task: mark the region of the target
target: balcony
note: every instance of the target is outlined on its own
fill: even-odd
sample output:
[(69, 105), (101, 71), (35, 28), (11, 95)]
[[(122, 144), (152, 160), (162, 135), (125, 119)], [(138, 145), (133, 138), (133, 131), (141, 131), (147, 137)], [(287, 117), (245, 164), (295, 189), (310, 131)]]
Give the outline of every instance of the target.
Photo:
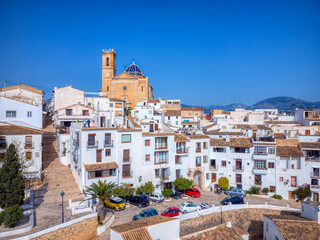
[(234, 172), (243, 172), (244, 170), (244, 166), (234, 166), (233, 169)]
[(87, 148), (97, 148), (98, 146), (98, 141), (92, 142), (87, 141)]
[(123, 163), (131, 163), (132, 159), (132, 157), (124, 157), (123, 159)]
[(113, 147), (113, 140), (104, 140), (104, 147)]
[(320, 189), (320, 185), (310, 185), (311, 190), (319, 190)]
[(176, 150), (176, 154), (188, 154), (188, 149), (185, 147), (180, 147), (182, 148), (177, 148)]
[(180, 157), (177, 158), (176, 156), (175, 160), (175, 164), (182, 164), (182, 161)]
[(220, 168), (219, 167), (218, 165), (210, 165), (210, 170), (216, 171)]
[(130, 171), (126, 172), (122, 172), (122, 178), (132, 178), (133, 176), (133, 171)]
[(169, 162), (168, 157), (164, 158), (166, 159), (156, 160), (155, 159), (154, 164), (157, 165), (164, 164), (168, 164)]
[(320, 157), (310, 156), (306, 156), (305, 159), (306, 162), (320, 162)]
[(291, 182), (291, 187), (297, 187), (297, 183), (295, 182)]
[(266, 175), (268, 173), (268, 169), (266, 168), (253, 168), (252, 171), (253, 174), (262, 175)]
[(201, 161), (200, 163), (196, 163), (196, 167), (201, 167)]
[(316, 178), (320, 179), (320, 172), (311, 172), (310, 177), (312, 178)]
[(25, 144), (25, 149), (29, 149), (34, 148), (34, 143), (32, 142), (26, 141)]
[(201, 148), (197, 149), (196, 148), (196, 153), (201, 153)]

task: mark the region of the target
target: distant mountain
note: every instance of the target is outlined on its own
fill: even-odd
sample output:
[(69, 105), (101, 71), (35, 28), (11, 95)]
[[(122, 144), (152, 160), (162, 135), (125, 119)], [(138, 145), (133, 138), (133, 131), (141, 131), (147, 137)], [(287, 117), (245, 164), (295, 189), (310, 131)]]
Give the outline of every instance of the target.
[(236, 108), (245, 108), (250, 110), (253, 109), (265, 109), (276, 108), (280, 111), (293, 111), (294, 108), (320, 108), (320, 102), (310, 102), (295, 98), (289, 97), (276, 97), (272, 98), (269, 98), (258, 102), (254, 104), (249, 106), (245, 104), (240, 103), (236, 103), (225, 105), (221, 105), (215, 104), (217, 105), (201, 106), (193, 106), (182, 104), (180, 105), (184, 108), (193, 107), (201, 107), (203, 108), (205, 113), (209, 113), (211, 109), (221, 109), (225, 111), (232, 111)]

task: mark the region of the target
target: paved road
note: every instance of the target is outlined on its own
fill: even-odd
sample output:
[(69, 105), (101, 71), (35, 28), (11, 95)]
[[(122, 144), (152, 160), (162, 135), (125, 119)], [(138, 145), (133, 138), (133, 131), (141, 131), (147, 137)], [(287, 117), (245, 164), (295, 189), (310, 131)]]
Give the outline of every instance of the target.
[[(181, 199), (177, 200), (173, 199), (170, 201), (165, 201), (158, 204), (153, 202), (152, 201), (150, 207), (155, 208), (160, 215), (167, 207), (179, 207), (180, 204), (185, 201), (189, 201), (199, 204), (197, 203), (205, 202), (211, 205), (219, 206), (221, 200), (227, 196), (223, 193), (219, 195), (213, 192), (206, 192), (201, 192), (201, 197), (197, 198), (193, 198), (189, 197), (187, 200)], [(250, 204), (265, 204), (266, 202), (270, 205), (287, 206), (288, 203), (290, 207), (296, 208), (300, 208), (300, 204), (293, 201), (283, 200), (279, 200), (271, 198), (265, 198), (247, 195), (245, 198), (245, 203), (247, 202)], [(112, 225), (113, 226), (125, 223), (131, 221), (134, 215), (138, 214), (143, 209), (133, 205), (129, 206), (124, 211), (114, 212), (115, 216), (115, 220)], [(102, 235), (97, 239), (110, 239), (110, 231), (108, 230)], [(107, 214), (112, 215), (112, 211)]]

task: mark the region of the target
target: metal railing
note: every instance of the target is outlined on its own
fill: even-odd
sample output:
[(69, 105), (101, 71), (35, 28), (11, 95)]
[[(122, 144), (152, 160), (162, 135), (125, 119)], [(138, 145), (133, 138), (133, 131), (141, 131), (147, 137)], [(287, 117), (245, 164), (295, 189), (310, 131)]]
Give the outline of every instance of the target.
[(210, 165), (210, 170), (218, 170), (219, 168), (219, 166), (217, 165)]
[(105, 138), (104, 142), (104, 146), (107, 147), (113, 147), (113, 140), (106, 140)]
[(183, 154), (188, 153), (188, 149), (185, 147), (180, 147), (176, 149), (176, 153), (179, 154)]
[(306, 156), (305, 159), (305, 161), (310, 162), (320, 162), (320, 157), (308, 156)]
[(34, 147), (34, 143), (30, 141), (26, 141), (25, 144), (25, 148), (33, 148)]
[(311, 172), (310, 175), (311, 178), (320, 178), (320, 173), (318, 172), (319, 173)]
[(122, 172), (122, 178), (129, 178), (133, 177), (133, 171), (125, 171), (127, 172)]
[(130, 163), (132, 161), (132, 157), (128, 156), (130, 157), (125, 158), (124, 156), (123, 158), (123, 163)]
[(175, 164), (182, 164), (182, 162), (181, 158), (176, 158), (175, 160)]
[(87, 148), (97, 148), (98, 146), (98, 141), (92, 142), (87, 141)]
[(233, 171), (243, 172), (244, 170), (244, 166), (234, 166), (233, 169)]

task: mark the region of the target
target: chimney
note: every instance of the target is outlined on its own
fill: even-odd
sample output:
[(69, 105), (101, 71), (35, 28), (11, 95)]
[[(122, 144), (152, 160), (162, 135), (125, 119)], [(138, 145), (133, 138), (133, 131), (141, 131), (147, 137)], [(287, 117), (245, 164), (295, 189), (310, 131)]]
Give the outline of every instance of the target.
[(231, 221), (228, 221), (226, 224), (226, 225), (228, 228), (232, 228), (232, 224)]

